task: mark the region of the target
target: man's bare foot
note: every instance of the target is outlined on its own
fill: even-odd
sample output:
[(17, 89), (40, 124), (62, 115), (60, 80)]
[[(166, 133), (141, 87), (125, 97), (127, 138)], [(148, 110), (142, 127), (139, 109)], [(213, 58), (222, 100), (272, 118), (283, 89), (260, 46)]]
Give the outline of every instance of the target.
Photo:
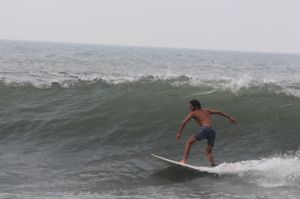
[(188, 162), (186, 160), (183, 160), (179, 161), (179, 163), (186, 164)]

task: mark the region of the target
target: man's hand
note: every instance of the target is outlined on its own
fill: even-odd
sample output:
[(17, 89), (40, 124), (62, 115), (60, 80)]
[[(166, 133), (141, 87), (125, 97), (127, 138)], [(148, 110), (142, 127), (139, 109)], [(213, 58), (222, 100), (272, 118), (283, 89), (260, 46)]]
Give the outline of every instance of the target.
[(182, 135), (178, 132), (176, 135), (176, 139), (179, 140), (180, 140), (181, 136)]
[(233, 117), (230, 117), (229, 119), (232, 123), (237, 124), (237, 120)]

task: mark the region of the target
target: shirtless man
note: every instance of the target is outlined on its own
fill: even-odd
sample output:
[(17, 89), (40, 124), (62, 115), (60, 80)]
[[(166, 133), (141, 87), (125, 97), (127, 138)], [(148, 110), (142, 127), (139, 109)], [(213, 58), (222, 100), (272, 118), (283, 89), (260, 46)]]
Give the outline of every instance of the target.
[(213, 149), (216, 134), (213, 128), (212, 127), (212, 122), (211, 115), (213, 114), (220, 115), (227, 118), (228, 119), (233, 123), (237, 123), (236, 119), (221, 111), (210, 109), (205, 108), (201, 108), (201, 105), (199, 101), (194, 99), (190, 101), (190, 107), (191, 111), (188, 115), (183, 121), (181, 125), (179, 130), (176, 135), (176, 139), (179, 140), (182, 134), (184, 128), (191, 118), (192, 118), (202, 127), (199, 133), (192, 135), (186, 143), (184, 152), (184, 156), (182, 160), (179, 162), (186, 164), (191, 147), (196, 141), (200, 141), (203, 139), (207, 139), (207, 143), (206, 154), (211, 166), (215, 166), (214, 158), (212, 152), (212, 147)]

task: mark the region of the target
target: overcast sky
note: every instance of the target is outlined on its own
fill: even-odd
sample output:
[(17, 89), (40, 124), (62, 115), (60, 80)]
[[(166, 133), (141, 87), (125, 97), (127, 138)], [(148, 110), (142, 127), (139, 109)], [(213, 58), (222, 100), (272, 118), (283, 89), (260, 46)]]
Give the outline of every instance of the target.
[(283, 52), (300, 53), (300, 0), (0, 0), (0, 39), (48, 41), (105, 44), (188, 48), (273, 52)]

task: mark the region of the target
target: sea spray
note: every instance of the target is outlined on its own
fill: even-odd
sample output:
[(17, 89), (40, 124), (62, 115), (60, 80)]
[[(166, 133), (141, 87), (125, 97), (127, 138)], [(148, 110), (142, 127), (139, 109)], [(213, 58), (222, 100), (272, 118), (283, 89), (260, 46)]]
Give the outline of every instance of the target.
[(243, 178), (247, 179), (247, 181), (254, 183), (260, 186), (269, 187), (292, 186), (299, 188), (300, 178), (300, 157), (297, 155), (299, 151), (294, 155), (277, 155), (266, 158), (262, 158), (257, 160), (248, 160), (231, 163), (223, 163), (214, 168), (208, 170), (208, 172), (216, 173), (220, 175), (224, 175), (228, 174), (237, 175)]

